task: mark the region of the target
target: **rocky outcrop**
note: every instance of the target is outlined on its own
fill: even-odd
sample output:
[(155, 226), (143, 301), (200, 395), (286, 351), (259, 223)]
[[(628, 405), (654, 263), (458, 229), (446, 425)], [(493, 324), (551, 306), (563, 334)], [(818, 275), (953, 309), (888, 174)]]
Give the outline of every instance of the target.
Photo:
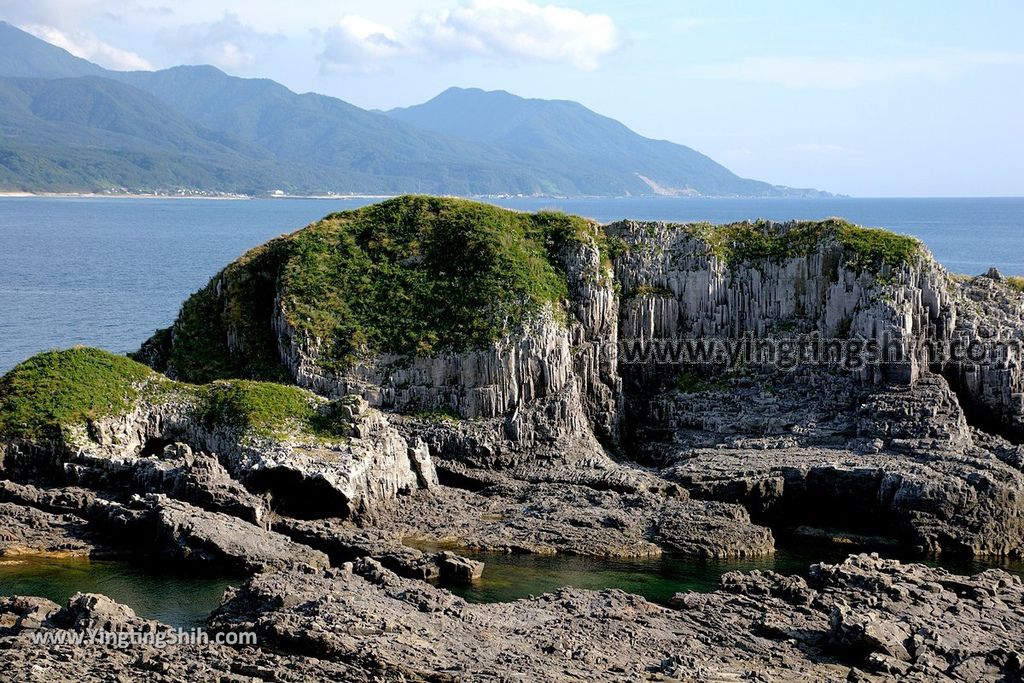
[[(979, 276), (958, 282), (956, 325), (950, 336), (966, 350), (967, 360), (944, 364), (940, 369), (964, 400), (974, 419), (986, 428), (1000, 430), (1012, 436), (1019, 442), (1024, 434), (1024, 296), (1008, 287), (1003, 281), (989, 276)], [(997, 349), (999, 354), (985, 362), (976, 362), (971, 354), (972, 343), (979, 349)]]
[[(230, 598), (211, 622), (221, 628), (258, 629), (265, 640), (290, 653), (309, 646), (303, 633), (314, 633), (315, 647), (330, 660), (350, 662), (371, 651), (377, 666), (416, 678), (447, 674), (466, 679), (486, 679), (511, 666), (534, 680), (560, 680), (577, 675), (592, 680), (634, 680), (659, 675), (671, 678), (714, 680), (759, 676), (768, 680), (881, 680), (897, 674), (909, 680), (997, 680), (1018, 674), (1022, 588), (1020, 581), (996, 569), (973, 578), (954, 576), (942, 571), (860, 555), (840, 564), (813, 567), (809, 580), (760, 572), (726, 574), (721, 591), (710, 594), (682, 594), (675, 598), (676, 609), (665, 609), (619, 591), (590, 592), (565, 589), (531, 600), (477, 607), (430, 588), (416, 588), (371, 561), (357, 562), (350, 572), (296, 575), (265, 575), (250, 582)], [(293, 627), (297, 621), (315, 625), (302, 632)], [(292, 595), (291, 605), (279, 602), (278, 595)]]
[(198, 510), (184, 503), (159, 496), (146, 500), (148, 510), (143, 524), (155, 533), (155, 543), (163, 555), (173, 560), (247, 572), (256, 572), (302, 565), (318, 568), (330, 567), (328, 556), (306, 546), (294, 543), (282, 535), (264, 530), (227, 515)]
[(941, 377), (926, 376), (910, 387), (879, 389), (849, 387), (851, 394), (827, 395), (828, 385), (805, 384), (801, 390), (768, 396), (755, 387), (748, 398), (712, 392), (675, 397), (679, 410), (659, 406), (654, 414), (670, 416), (672, 437), (647, 448), (647, 457), (661, 466), (661, 475), (685, 487), (694, 497), (743, 504), (758, 522), (778, 527), (813, 527), (840, 530), (851, 536), (884, 536), (890, 545), (929, 554), (951, 553), (972, 556), (1020, 556), (1024, 545), (1024, 479), (1014, 446), (994, 435), (981, 438), (969, 428), (957, 400)]
[(468, 443), (485, 442), (493, 452), (552, 451), (591, 454), (601, 449), (594, 437), (612, 446), (618, 441), (621, 415), (621, 383), (616, 367), (618, 303), (608, 265), (603, 262), (596, 244), (570, 242), (562, 246), (557, 258), (566, 274), (570, 295), (568, 312), (549, 309), (489, 347), (435, 356), (382, 355), (336, 372), (322, 357), (324, 340), (312, 339), (290, 326), (285, 301), (278, 296), (273, 323), (283, 364), (296, 383), (328, 397), (357, 394), (377, 408), (409, 414), (435, 412), (471, 421), (472, 438), (437, 440), (431, 443), (433, 453), (458, 458)]
[[(806, 223), (764, 224), (756, 234), (783, 241), (781, 245), (762, 246), (758, 259), (746, 257), (742, 250), (729, 260), (716, 242), (715, 228), (626, 221), (606, 227), (609, 234), (624, 241), (623, 254), (615, 261), (616, 277), (623, 293), (618, 337), (638, 342), (708, 338), (767, 340), (816, 333), (822, 339), (875, 341), (886, 361), (856, 368), (855, 376), (863, 380), (910, 384), (930, 372), (947, 376), (963, 398), (992, 412), (993, 423), (1018, 431), (1024, 393), (1024, 376), (1021, 372), (1024, 331), (1024, 297), (989, 277), (953, 278), (919, 245), (908, 258), (886, 260), (888, 246), (862, 242), (892, 240), (896, 237), (864, 230), (855, 240), (841, 238), (846, 227), (837, 222), (838, 233), (824, 231), (800, 251), (784, 246), (805, 239)], [(653, 361), (623, 368), (624, 377), (645, 387), (662, 367)], [(967, 354), (969, 349), (990, 352), (984, 358)], [(961, 357), (950, 357), (950, 344), (960, 349)]]
[(195, 454), (187, 444), (175, 443), (165, 447), (160, 457), (140, 458), (134, 467), (132, 488), (141, 493), (164, 493), (171, 497), (210, 511), (228, 514), (258, 525), (264, 525), (268, 512), (267, 500), (252, 494), (228, 473), (216, 457), (203, 453)]
[(297, 435), (253, 436), (229, 424), (210, 424), (196, 415), (195, 406), (189, 402), (143, 400), (124, 413), (101, 417), (84, 424), (66, 426), (62, 438), (39, 441), (15, 440), (5, 444), (1, 470), (9, 479), (101, 489), (120, 489), (143, 493), (163, 492), (214, 511), (223, 511), (260, 524), (270, 509), (298, 516), (372, 516), (378, 508), (392, 504), (399, 494), (437, 483), (430, 452), (422, 442), (401, 437), (383, 415), (355, 396), (341, 403), (338, 426), (344, 426), (347, 436), (330, 441)]
[(110, 555), (159, 557), (166, 561), (205, 571), (247, 573), (305, 565), (321, 568), (330, 566), (327, 555), (308, 546), (291, 541), (287, 536), (255, 525), (236, 516), (205, 510), (161, 494), (152, 494), (120, 500), (73, 488), (46, 489), (4, 481), (0, 485), (0, 514), (10, 522), (3, 534), (9, 555), (35, 554), (103, 556)]
[(456, 555), (450, 551), (434, 552), (425, 552), (405, 544), (401, 533), (390, 529), (369, 529), (357, 528), (339, 520), (318, 520), (314, 521), (287, 519), (282, 519), (274, 524), (274, 530), (297, 542), (326, 553), (335, 567), (366, 557), (373, 559), (397, 574), (409, 578), (446, 583), (468, 583), (481, 578), (485, 563)]
[[(328, 220), (245, 255), (187, 303), (177, 324), (149, 342), (140, 356), (165, 371), (203, 381), (240, 376), (292, 381), (296, 386), (237, 380), (187, 385), (94, 349), (44, 354), (0, 395), (0, 554), (98, 555), (118, 550), (198, 571), (228, 571), (250, 576), (209, 621), (214, 630), (258, 633), (260, 646), (93, 651), (66, 644), (30, 648), (32, 632), (166, 630), (102, 596), (77, 595), (66, 608), (35, 598), (0, 598), (0, 649), (12, 675), (109, 680), (108, 668), (125, 677), (308, 680), (506, 680), (511, 670), (530, 680), (937, 680), (1017, 680), (1024, 672), (1021, 581), (996, 570), (968, 578), (866, 555), (812, 568), (806, 579), (759, 572), (727, 574), (718, 592), (679, 594), (665, 608), (619, 591), (563, 590), (510, 604), (472, 605), (433, 584), (477, 582), (487, 569), (470, 551), (649, 559), (668, 552), (699, 558), (747, 558), (774, 553), (776, 535), (936, 555), (1024, 556), (1024, 390), (1020, 346), (1024, 336), (1024, 297), (1009, 290), (995, 273), (966, 280), (948, 275), (916, 241), (833, 221), (719, 226), (621, 222), (601, 229), (577, 218), (504, 214), (476, 205), (415, 198)], [(750, 359), (681, 365), (658, 355), (625, 357), (630, 345), (677, 344), (696, 339), (777, 343), (793, 334), (881, 346), (882, 362)], [(388, 291), (350, 269), (357, 262), (400, 277), (414, 302), (387, 320)], [(954, 359), (931, 353), (949, 344), (985, 346), (987, 358)], [(459, 297), (479, 278), (494, 301)], [(449, 268), (454, 243), (473, 254)], [(56, 406), (37, 389), (63, 388)], [(379, 299), (369, 312), (352, 294)], [(378, 209), (388, 225), (365, 223)]]
[[(399, 681), (399, 676), (302, 655), (293, 655), (252, 647), (237, 647), (215, 643), (182, 643), (179, 633), (171, 627), (138, 617), (130, 608), (97, 594), (77, 594), (64, 608), (46, 599), (26, 597), (0, 597), (0, 651), (4, 660), (5, 676), (21, 681), (79, 681), (142, 680), (166, 682), (189, 680), (220, 680), (243, 681), (273, 680), (298, 683), (317, 680), (354, 681)], [(64, 639), (42, 645), (32, 641), (42, 633)], [(142, 638), (150, 638), (150, 644), (140, 644)]]
[[(292, 381), (330, 399), (353, 393), (388, 413), (387, 421), (422, 457), (438, 461), (442, 484), (481, 489), (502, 479), (638, 491), (628, 467), (618, 467), (612, 458), (652, 465), (700, 499), (745, 505), (755, 516), (785, 509), (794, 513), (831, 491), (856, 490), (869, 523), (886, 526), (914, 548), (975, 554), (1021, 554), (1019, 471), (978, 441), (972, 427), (1019, 440), (1024, 397), (1020, 344), (1024, 336), (1024, 299), (993, 275), (966, 279), (948, 275), (917, 240), (830, 219), (822, 222), (744, 223), (722, 226), (621, 221), (599, 228), (579, 221), (568, 233), (518, 226), (544, 216), (494, 215), (494, 208), (407, 198), (378, 206), (376, 226), (366, 227), (359, 213), (340, 215), (254, 252), (226, 269), (196, 301), (215, 310), (252, 309), (249, 328), (223, 317), (226, 352), (253, 361), (271, 359)], [(428, 339), (452, 336), (440, 321), (466, 321), (442, 299), (436, 316), (424, 318), (424, 353), (410, 349), (356, 353), (339, 362), (337, 339), (313, 322), (308, 291), (325, 291), (322, 313), (349, 321), (364, 337), (383, 326), (372, 311), (365, 320), (349, 314), (360, 304), (322, 280), (309, 290), (296, 287), (294, 243), (316, 251), (342, 233), (356, 241), (359, 258), (380, 259), (410, 282), (408, 294), (432, 295), (414, 284), (426, 275), (445, 287), (460, 276), (431, 261), (431, 240), (443, 239), (472, 207), (466, 240), (495, 240), (489, 221), (508, 221), (504, 236), (523, 250), (501, 254), (505, 271), (534, 272), (538, 282), (550, 276), (549, 265), (566, 285), (561, 302), (549, 299), (525, 317), (505, 316), (493, 341), (435, 352)], [(758, 341), (766, 346), (741, 362), (681, 364), (625, 350), (697, 340)], [(766, 348), (796, 336), (829, 341), (824, 358), (768, 358)], [(415, 488), (395, 479), (391, 465), (372, 468), (367, 477), (386, 482), (384, 491), (361, 495), (391, 500)], [(188, 303), (175, 329), (146, 348), (164, 345), (163, 359), (187, 342)], [(470, 265), (484, 279), (493, 277), (495, 244)], [(953, 358), (945, 351), (985, 345), (986, 358)], [(254, 488), (239, 470), (262, 467), (267, 455), (245, 454), (254, 459), (230, 473)], [(258, 307), (240, 294), (255, 277), (260, 281)], [(329, 486), (354, 502), (366, 485), (354, 492), (333, 482)], [(523, 254), (535, 248), (544, 253), (546, 264), (527, 262)], [(472, 325), (492, 324), (483, 305)], [(663, 479), (653, 486), (663, 498), (672, 489)], [(294, 449), (279, 461), (303, 462)], [(815, 519), (792, 519), (798, 526), (817, 526)], [(968, 503), (977, 511), (965, 516), (955, 511)], [(509, 291), (494, 289), (496, 301)]]

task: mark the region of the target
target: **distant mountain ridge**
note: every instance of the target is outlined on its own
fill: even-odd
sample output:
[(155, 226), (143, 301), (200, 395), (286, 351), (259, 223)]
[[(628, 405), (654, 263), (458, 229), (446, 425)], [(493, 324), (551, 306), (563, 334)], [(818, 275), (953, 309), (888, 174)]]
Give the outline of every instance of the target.
[(641, 136), (617, 121), (598, 114), (573, 101), (526, 99), (503, 91), (451, 88), (424, 104), (388, 111), (389, 116), (426, 129), (496, 146), (539, 167), (590, 168), (588, 180), (604, 193), (615, 193), (623, 187), (632, 194), (697, 195), (761, 195), (784, 194), (789, 189), (741, 178), (708, 157), (686, 146)]
[(272, 80), (235, 78), (211, 66), (185, 66), (152, 72), (111, 72), (0, 21), (0, 189), (32, 191), (150, 191), (179, 189), (257, 195), (279, 190), (292, 194), (426, 193), (472, 195), (503, 194), (566, 196), (680, 195), (727, 196), (801, 196), (827, 194), (740, 178), (709, 158), (685, 146), (644, 138), (621, 124), (573, 102), (528, 100), (506, 93), (452, 88), (422, 105), (386, 112), (368, 111), (329, 96), (295, 93)]

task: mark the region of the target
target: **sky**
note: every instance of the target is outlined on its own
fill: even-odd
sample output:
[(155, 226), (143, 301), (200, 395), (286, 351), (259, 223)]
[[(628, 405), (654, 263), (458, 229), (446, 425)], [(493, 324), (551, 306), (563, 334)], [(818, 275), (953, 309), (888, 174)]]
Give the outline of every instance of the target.
[(257, 0), (0, 0), (0, 18), (111, 69), (143, 69), (209, 63), (237, 76), (271, 78), (298, 92), (312, 91), (335, 96), (362, 107), (385, 109), (424, 102), (450, 86), (505, 90), (526, 97), (575, 100), (647, 136), (687, 144), (743, 176), (796, 187), (812, 187), (855, 196), (1024, 196), (1024, 3), (1020, 0), (862, 0), (858, 2), (697, 0), (443, 0), (296, 0), (286, 3)]

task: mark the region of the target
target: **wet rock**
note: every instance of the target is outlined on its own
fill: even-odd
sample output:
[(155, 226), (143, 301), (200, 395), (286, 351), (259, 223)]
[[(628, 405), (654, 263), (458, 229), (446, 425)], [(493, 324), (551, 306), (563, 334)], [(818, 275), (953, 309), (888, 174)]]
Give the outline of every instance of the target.
[(334, 566), (341, 566), (361, 558), (370, 558), (403, 577), (425, 580), (441, 580), (447, 582), (463, 582), (468, 579), (479, 578), (484, 568), (484, 563), (461, 557), (449, 552), (426, 552), (403, 544), (400, 532), (358, 528), (340, 520), (322, 520), (312, 521), (283, 518), (274, 523), (273, 529), (297, 542), (326, 553)]

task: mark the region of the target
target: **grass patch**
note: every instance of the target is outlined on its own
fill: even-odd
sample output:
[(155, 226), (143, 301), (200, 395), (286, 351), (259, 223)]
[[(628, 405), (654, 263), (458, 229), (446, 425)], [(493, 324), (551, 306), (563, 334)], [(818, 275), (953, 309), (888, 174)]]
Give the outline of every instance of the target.
[(1024, 293), (1024, 276), (1007, 276), (1004, 280), (1009, 288), (1019, 293)]
[(139, 396), (146, 382), (160, 381), (151, 369), (125, 357), (90, 348), (75, 348), (64, 351), (55, 351), (39, 354), (22, 363), (0, 378), (0, 436), (7, 438), (38, 438), (58, 435), (61, 425), (75, 424), (125, 411)]
[(58, 437), (62, 427), (84, 425), (90, 420), (126, 413), (139, 401), (145, 399), (155, 404), (171, 399), (193, 405), (197, 417), (209, 428), (225, 425), (256, 436), (277, 437), (296, 435), (332, 440), (345, 435), (350, 422), (339, 415), (340, 402), (328, 402), (299, 387), (245, 380), (219, 381), (204, 386), (175, 382), (128, 358), (92, 348), (78, 348), (39, 354), (17, 366), (0, 379), (0, 438), (27, 438)]
[(847, 251), (854, 256), (858, 264), (877, 268), (881, 264), (894, 266), (909, 262), (922, 253), (922, 244), (918, 239), (881, 229), (859, 227), (849, 224), (840, 224), (837, 231), (837, 236)]
[(821, 221), (798, 221), (781, 224), (768, 221), (751, 221), (722, 225), (699, 223), (677, 226), (686, 233), (706, 243), (710, 254), (729, 264), (771, 259), (783, 259), (811, 255), (825, 240), (835, 239), (844, 249), (848, 262), (877, 272), (883, 264), (893, 266), (908, 262), (921, 253), (921, 242), (915, 238), (897, 234), (885, 230), (860, 227), (838, 218), (832, 218)]
[(296, 387), (242, 380), (232, 382), (220, 381), (202, 387), (199, 411), (205, 424), (211, 428), (222, 423), (267, 436), (286, 432), (299, 425), (309, 425), (317, 415), (316, 402), (308, 393)]

